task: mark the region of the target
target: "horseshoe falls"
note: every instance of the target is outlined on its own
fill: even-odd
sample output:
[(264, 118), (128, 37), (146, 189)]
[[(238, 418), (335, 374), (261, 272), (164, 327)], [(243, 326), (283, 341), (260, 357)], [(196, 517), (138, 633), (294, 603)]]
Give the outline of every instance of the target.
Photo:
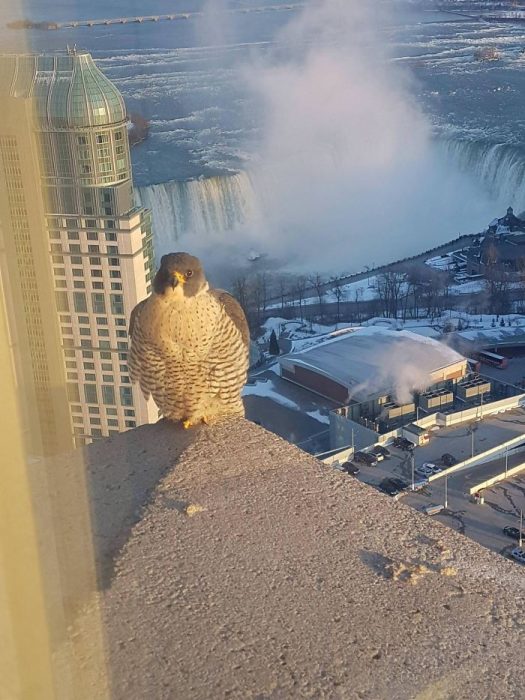
[(137, 204), (150, 208), (153, 213), (154, 234), (157, 254), (162, 254), (173, 248), (172, 244), (183, 235), (209, 236), (228, 232), (252, 219), (256, 210), (256, 196), (251, 178), (245, 171), (240, 173), (185, 181), (172, 180), (167, 182), (136, 188)]
[[(260, 183), (248, 172), (243, 171), (236, 173), (184, 181), (176, 180), (136, 188), (137, 203), (151, 209), (153, 213), (154, 231), (157, 254), (161, 255), (173, 248), (173, 244), (184, 235), (208, 237), (225, 234), (255, 220), (260, 202), (264, 200), (264, 192), (260, 192)], [(494, 217), (511, 205), (518, 212), (525, 210), (525, 151), (523, 147), (483, 141), (436, 138), (436, 149), (451, 167), (464, 173), (481, 185), (480, 192), (485, 191), (495, 202)]]
[(518, 212), (525, 210), (525, 150), (523, 146), (474, 140), (441, 139), (439, 144), (443, 151), (446, 159), (453, 165), (479, 182), (498, 203), (502, 207), (512, 206)]

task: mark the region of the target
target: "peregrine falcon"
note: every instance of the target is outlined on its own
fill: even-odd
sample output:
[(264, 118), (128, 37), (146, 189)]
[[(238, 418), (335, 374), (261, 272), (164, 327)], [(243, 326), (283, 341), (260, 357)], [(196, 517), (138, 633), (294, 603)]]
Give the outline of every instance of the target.
[(246, 381), (249, 351), (249, 330), (243, 310), (235, 299), (224, 290), (210, 289), (199, 259), (186, 253), (180, 252), (162, 256), (160, 267), (154, 279), (152, 294), (133, 309), (130, 321), (131, 344), (128, 361), (131, 380), (139, 384), (146, 398), (151, 395), (165, 418), (175, 421), (182, 421), (185, 429), (200, 422), (209, 422), (224, 416), (244, 416), (241, 390)]

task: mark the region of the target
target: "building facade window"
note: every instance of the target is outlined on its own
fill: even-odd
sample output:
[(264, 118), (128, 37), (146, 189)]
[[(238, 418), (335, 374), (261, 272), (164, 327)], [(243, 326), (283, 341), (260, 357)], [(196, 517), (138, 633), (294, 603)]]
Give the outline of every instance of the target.
[(131, 387), (125, 386), (120, 386), (119, 388), (120, 398), (120, 402), (122, 406), (132, 406), (133, 404), (132, 390)]
[(63, 291), (56, 291), (55, 293), (57, 312), (69, 312), (69, 305), (67, 292)]
[(98, 403), (97, 388), (96, 384), (89, 384), (85, 383), (84, 386), (84, 391), (85, 399), (86, 403), (90, 404), (94, 404)]
[(117, 294), (111, 293), (110, 296), (111, 312), (115, 315), (124, 315), (124, 309), (123, 294)]
[[(69, 402), (80, 403), (80, 397), (79, 388), (78, 384), (69, 382), (66, 385), (66, 389)], [(81, 407), (72, 407), (72, 410), (78, 409), (81, 410)]]
[(87, 303), (86, 296), (85, 292), (79, 292), (75, 291), (74, 293), (73, 291), (74, 308), (77, 313), (86, 313), (88, 309), (87, 308)]

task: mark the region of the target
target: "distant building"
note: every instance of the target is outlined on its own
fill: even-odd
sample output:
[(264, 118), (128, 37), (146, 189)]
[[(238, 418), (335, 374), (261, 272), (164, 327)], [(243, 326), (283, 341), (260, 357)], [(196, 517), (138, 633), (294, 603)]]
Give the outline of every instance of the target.
[(476, 239), (466, 253), (467, 264), (466, 269), (468, 275), (484, 275), (488, 266), (497, 264), (511, 273), (525, 270), (525, 222), (514, 214), (512, 207), (509, 207), (505, 216), (491, 222), (485, 234)]
[(409, 396), (412, 380), (420, 389), (427, 388), (420, 386), (422, 376), (428, 377), (428, 387), (464, 376), (467, 370), (465, 358), (449, 347), (435, 340), (407, 331), (396, 331), (374, 326), (350, 328), (346, 333), (337, 335), (317, 345), (279, 359), (282, 377), (329, 399), (344, 404), (374, 400), (395, 394)]
[(383, 433), (409, 423), (415, 419), (421, 408), (423, 414), (448, 409), (454, 401), (452, 389), (468, 374), (467, 359), (454, 350), (435, 340), (407, 331), (397, 331), (374, 326), (347, 329), (345, 333), (339, 332), (320, 344), (279, 359), (282, 377), (342, 405), (330, 414), (331, 431), (336, 437), (331, 439), (335, 447), (350, 443), (350, 434), (354, 436), (358, 445), (374, 439), (372, 434)]
[[(131, 308), (149, 293), (154, 262), (150, 211), (134, 205), (125, 104), (118, 90), (98, 69), (89, 53), (70, 51), (65, 55), (0, 55), (0, 92), (9, 116), (0, 123), (0, 215), (3, 238), (2, 286), (10, 319), (10, 334), (22, 355), (28, 341), (32, 349), (20, 367), (22, 374), (29, 368), (38, 385), (46, 385), (39, 414), (44, 434), (55, 388), (66, 382), (69, 424), (77, 445), (157, 419), (157, 410), (130, 382), (127, 366), (128, 337), (127, 326)], [(43, 294), (46, 284), (53, 294)]]

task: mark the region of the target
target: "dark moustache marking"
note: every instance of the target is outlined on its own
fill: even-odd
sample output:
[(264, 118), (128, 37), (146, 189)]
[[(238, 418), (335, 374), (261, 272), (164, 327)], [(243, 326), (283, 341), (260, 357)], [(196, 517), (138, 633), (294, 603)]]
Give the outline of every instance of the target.
[(164, 294), (167, 287), (171, 285), (171, 276), (169, 272), (166, 268), (161, 265), (160, 269), (158, 271), (155, 276), (153, 283), (153, 287), (154, 291), (158, 294)]

